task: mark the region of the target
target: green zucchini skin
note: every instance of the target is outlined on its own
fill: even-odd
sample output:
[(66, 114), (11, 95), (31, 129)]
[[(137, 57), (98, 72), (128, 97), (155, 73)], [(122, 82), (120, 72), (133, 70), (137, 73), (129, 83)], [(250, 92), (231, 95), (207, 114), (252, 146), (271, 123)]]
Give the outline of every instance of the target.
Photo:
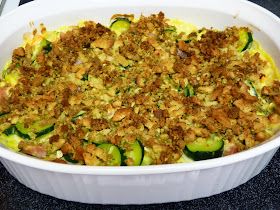
[(81, 80), (84, 81), (88, 81), (88, 76), (90, 76), (86, 73), (85, 73), (82, 78)]
[(36, 47), (32, 54), (32, 55), (31, 59), (33, 64), (34, 64), (37, 57), (40, 52), (44, 52), (42, 53), (47, 54), (52, 50), (52, 43), (46, 39), (43, 39)]
[(249, 87), (249, 94), (253, 96), (259, 97), (259, 96), (254, 85), (252, 81), (248, 80), (244, 82), (246, 83), (245, 84)]
[[(12, 125), (3, 132), (6, 136), (9, 136), (14, 134), (19, 136), (20, 137), (24, 139), (30, 140), (31, 139), (29, 134), (28, 133), (28, 128), (27, 130), (23, 128), (19, 125), (21, 124), (16, 124), (18, 125)], [(55, 126), (54, 124), (36, 133), (36, 137), (39, 137), (49, 133), (54, 130), (54, 126)]]
[(0, 112), (0, 117), (5, 115), (9, 113), (7, 112), (2, 112), (1, 114)]
[(27, 134), (21, 133), (19, 130), (18, 132), (18, 136), (24, 139), (30, 140), (31, 139), (29, 135)]
[(46, 43), (44, 47), (43, 48), (44, 53), (47, 54), (52, 50), (52, 43), (50, 41), (46, 40)]
[(81, 111), (71, 119), (71, 122), (76, 122), (77, 119), (80, 119), (78, 118), (82, 116), (87, 112), (85, 111)]
[(73, 159), (72, 159), (71, 155), (67, 154), (66, 154), (62, 156), (64, 157), (64, 158), (67, 162), (75, 164), (79, 162), (78, 161)]
[(171, 26), (169, 27), (164, 29), (165, 32), (176, 32), (177, 30), (175, 26)]
[(142, 154), (141, 160), (139, 165), (141, 165), (143, 161), (144, 157), (144, 148), (143, 144), (139, 141), (138, 141), (141, 148)]
[(49, 133), (53, 131), (55, 126), (54, 124), (49, 127), (36, 133), (36, 137), (39, 137)]
[(253, 37), (251, 32), (247, 32), (247, 37), (248, 35), (247, 42), (241, 51), (242, 52), (250, 48), (253, 41)]
[(142, 161), (143, 161), (144, 153), (144, 148), (140, 141), (136, 140), (132, 145), (131, 143), (131, 147), (129, 151), (126, 151), (121, 149), (122, 161), (122, 165), (127, 165), (125, 160), (129, 158), (133, 160), (133, 166), (137, 166), (141, 165)]
[(103, 143), (105, 144), (101, 144), (97, 147), (102, 149), (106, 152), (112, 156), (110, 157), (112, 157), (110, 161), (107, 165), (110, 166), (121, 166), (121, 162), (122, 160), (120, 151), (118, 147), (112, 144), (108, 143)]
[(196, 141), (186, 145), (184, 149), (184, 153), (189, 157), (196, 161), (200, 160), (204, 160), (209, 159), (221, 157), (223, 153), (224, 143), (223, 139), (215, 136), (214, 135), (209, 139), (207, 139)]
[(190, 85), (188, 84), (184, 89), (184, 95), (187, 97), (191, 97), (195, 95), (194, 88)]
[(114, 25), (115, 24), (119, 22), (120, 23), (125, 23), (123, 22), (131, 24), (130, 23), (132, 22), (126, 18), (122, 17), (119, 17), (117, 18), (111, 23), (110, 27), (111, 29)]
[(120, 18), (116, 18), (112, 23), (111, 22), (110, 29), (118, 34), (118, 35), (126, 31), (130, 28), (131, 21), (126, 18), (118, 17)]
[(29, 135), (24, 133), (17, 129), (16, 125), (12, 125), (3, 132), (6, 136), (15, 135), (16, 135), (24, 139), (30, 140), (31, 139)]
[(28, 133), (28, 129), (25, 129), (23, 124), (19, 123), (18, 122), (15, 126), (17, 130), (19, 136), (25, 139), (29, 139), (29, 140), (31, 139)]
[(187, 146), (186, 146), (184, 150), (184, 152), (187, 156), (196, 161), (203, 160), (211, 159), (221, 157), (223, 153), (223, 149), (217, 151), (211, 152), (193, 152), (189, 150)]
[(129, 69), (130, 67), (130, 65), (124, 66), (121, 65), (119, 66), (120, 70), (124, 71)]
[(7, 136), (14, 135), (12, 134), (17, 134), (17, 130), (15, 125), (11, 125), (10, 127), (3, 131), (3, 133)]
[(127, 166), (126, 162), (125, 161), (127, 158), (125, 154), (125, 150), (124, 150), (121, 148), (119, 148), (119, 149), (121, 156), (121, 166)]

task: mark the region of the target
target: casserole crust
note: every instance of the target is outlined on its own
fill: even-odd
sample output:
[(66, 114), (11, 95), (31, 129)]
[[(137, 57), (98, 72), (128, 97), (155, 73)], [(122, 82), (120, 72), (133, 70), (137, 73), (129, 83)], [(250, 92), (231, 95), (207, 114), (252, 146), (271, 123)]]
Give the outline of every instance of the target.
[(32, 37), (27, 39), (25, 45), (14, 50), (11, 63), (6, 66), (0, 88), (0, 120), (1, 142), (11, 148), (36, 157), (56, 162), (92, 165), (141, 165), (175, 163), (189, 160), (185, 155), (198, 160), (228, 155), (253, 147), (269, 138), (279, 130), (280, 84), (278, 80), (279, 76), (272, 60), (252, 37), (251, 31), (247, 28), (229, 27), (222, 31), (207, 29), (194, 30), (190, 33), (183, 33), (166, 18), (163, 13), (146, 17), (142, 16), (135, 22), (132, 15), (115, 15), (110, 29), (98, 23), (87, 21), (62, 31), (49, 32), (42, 25), (40, 33), (35, 31)]

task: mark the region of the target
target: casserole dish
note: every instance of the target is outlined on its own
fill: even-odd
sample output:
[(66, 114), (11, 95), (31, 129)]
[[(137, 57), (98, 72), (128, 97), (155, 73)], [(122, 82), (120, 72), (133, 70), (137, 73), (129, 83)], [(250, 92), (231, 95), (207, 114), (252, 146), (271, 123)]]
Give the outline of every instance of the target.
[[(280, 144), (279, 140), (275, 137), (274, 139), (253, 149), (230, 156), (216, 159), (191, 163), (168, 165), (118, 168), (114, 167), (91, 167), (64, 165), (46, 162), (12, 152), (4, 148), (0, 148), (1, 161), (11, 174), (16, 177), (19, 181), (34, 190), (63, 199), (89, 203), (103, 203), (126, 204), (155, 203), (194, 199), (219, 193), (242, 184), (261, 171), (273, 156)], [(147, 1), (135, 2), (123, 1), (116, 6), (111, 6), (115, 1), (86, 1), (82, 6), (74, 1), (62, 1), (56, 2), (57, 8), (50, 8), (51, 3), (41, 2), (35, 2), (22, 7), (2, 18), (0, 25), (6, 29), (0, 36), (0, 44), (3, 50), (0, 62), (2, 66), (8, 58), (11, 51), (20, 44), (22, 34), (30, 29), (28, 24), (31, 19), (37, 25), (42, 22), (50, 29), (63, 25), (74, 24), (81, 19), (91, 19), (105, 23), (113, 13), (132, 13), (138, 15), (142, 13), (147, 14), (163, 11), (167, 17), (185, 20), (201, 27), (208, 27), (221, 28), (232, 25), (248, 26), (252, 29), (256, 37), (275, 59), (279, 53), (278, 43), (279, 39), (271, 28), (277, 28), (279, 22), (278, 18), (265, 10), (245, 1), (225, 1), (221, 3), (214, 0), (206, 3), (201, 1), (175, 1), (171, 4), (167, 1)], [(260, 17), (256, 22), (254, 17)]]

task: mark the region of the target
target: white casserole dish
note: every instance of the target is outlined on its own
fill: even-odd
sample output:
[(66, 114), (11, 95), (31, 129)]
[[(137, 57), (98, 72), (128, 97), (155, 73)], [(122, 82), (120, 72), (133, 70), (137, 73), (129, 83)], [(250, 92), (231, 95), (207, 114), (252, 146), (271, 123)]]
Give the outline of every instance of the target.
[[(259, 173), (266, 166), (280, 146), (280, 137), (276, 137), (266, 143), (252, 149), (229, 156), (216, 159), (180, 164), (133, 167), (101, 167), (66, 165), (44, 161), (13, 152), (0, 146), (0, 153), (1, 161), (10, 173), (23, 184), (36, 191), (62, 199), (87, 203), (112, 204), (141, 204), (171, 202), (194, 199), (209, 196), (229, 190), (244, 183)], [(270, 53), (280, 67), (280, 60), (276, 60), (280, 55), (280, 19), (266, 10), (252, 3), (242, 0), (205, 0), (171, 0), (142, 0), (136, 1), (124, 0), (120, 1), (114, 0), (85, 0), (81, 1), (73, 0), (48, 1), (36, 1), (20, 7), (7, 15), (0, 18), (0, 26), (2, 30), (0, 34), (0, 47), (1, 51), (0, 66), (4, 65), (11, 55), (12, 50), (21, 44), (23, 33), (30, 31), (29, 23), (32, 19), (37, 27), (42, 21), (50, 30), (62, 25), (75, 24), (82, 19), (91, 19), (106, 24), (112, 15), (118, 13), (132, 13), (138, 15), (142, 13), (146, 15), (163, 11), (167, 17), (181, 19), (193, 23), (199, 27), (212, 27), (221, 29), (227, 26), (237, 25), (248, 26), (253, 30), (255, 38), (261, 42), (266, 51)]]

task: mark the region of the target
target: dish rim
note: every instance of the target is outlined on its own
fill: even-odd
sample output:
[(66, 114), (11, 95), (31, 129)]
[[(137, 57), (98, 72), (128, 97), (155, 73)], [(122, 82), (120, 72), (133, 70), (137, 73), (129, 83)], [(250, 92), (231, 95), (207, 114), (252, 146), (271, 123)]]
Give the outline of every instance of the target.
[[(22, 165), (47, 171), (71, 174), (103, 175), (136, 175), (159, 174), (173, 173), (200, 170), (219, 167), (236, 163), (250, 159), (265, 153), (280, 146), (280, 136), (276, 136), (267, 142), (250, 149), (231, 155), (214, 159), (199, 161), (188, 163), (183, 163), (159, 165), (141, 166), (127, 166), (123, 167), (101, 166), (93, 166), (77, 165), (61, 164), (43, 160), (20, 153), (15, 152), (7, 148), (5, 148), (0, 145), (0, 157)], [(280, 25), (280, 20), (276, 15), (264, 8), (252, 2), (244, 0), (227, 0), (225, 1), (246, 4), (256, 10), (270, 17)], [(45, 1), (34, 1), (19, 7), (0, 18), (0, 22), (20, 11), (24, 12), (24, 11), (35, 7), (44, 2)], [(129, 2), (132, 4), (139, 5), (143, 5), (151, 3), (158, 2), (157, 0), (148, 1), (143, 0), (142, 4), (138, 2)], [(121, 3), (123, 5), (130, 0), (126, 0)], [(177, 0), (177, 2), (185, 2), (181, 0)], [(214, 2), (219, 2), (216, 0), (211, 0)], [(169, 0), (163, 0), (165, 3)], [(98, 1), (102, 5), (101, 0)], [(196, 2), (202, 1), (200, 0)]]

